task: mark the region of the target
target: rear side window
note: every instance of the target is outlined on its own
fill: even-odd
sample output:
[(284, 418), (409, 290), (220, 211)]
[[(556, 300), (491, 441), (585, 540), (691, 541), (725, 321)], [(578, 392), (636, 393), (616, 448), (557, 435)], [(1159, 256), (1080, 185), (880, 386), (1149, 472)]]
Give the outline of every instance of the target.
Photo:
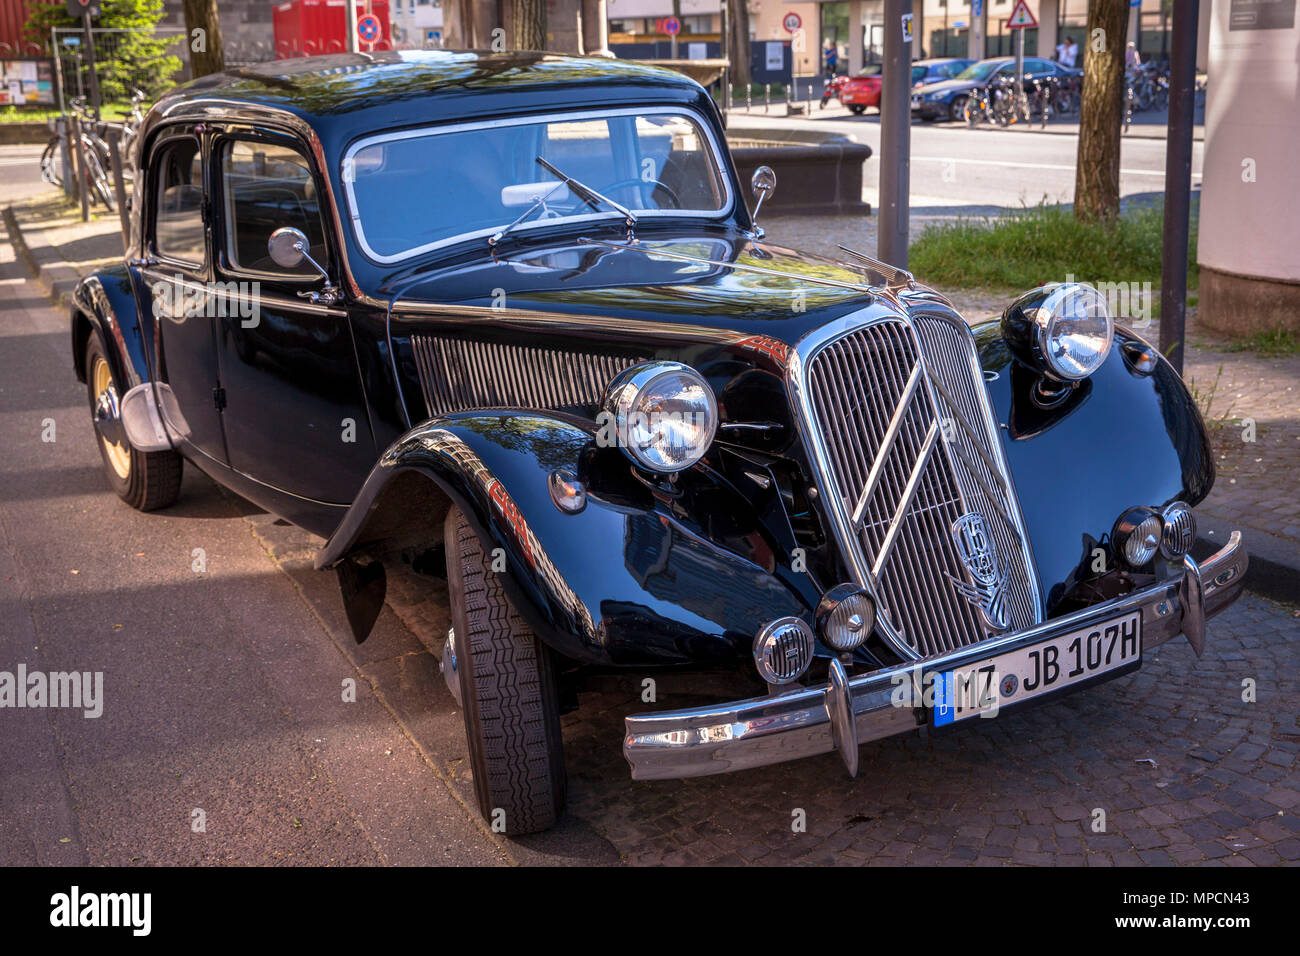
[(258, 141), (235, 141), (224, 144), (221, 155), (222, 189), (225, 206), (225, 231), (226, 253), (232, 265), (245, 271), (300, 277), (315, 277), (319, 273), (306, 261), (288, 271), (273, 262), (268, 253), (268, 238), (277, 228), (290, 227), (300, 230), (309, 240), (311, 257), (327, 269), (324, 233), (315, 183), (306, 157), (293, 148)]
[(202, 152), (197, 139), (179, 138), (164, 145), (159, 152), (155, 168), (156, 202), (154, 246), (157, 253), (167, 258), (197, 265), (205, 261), (205, 242), (202, 212), (203, 199)]

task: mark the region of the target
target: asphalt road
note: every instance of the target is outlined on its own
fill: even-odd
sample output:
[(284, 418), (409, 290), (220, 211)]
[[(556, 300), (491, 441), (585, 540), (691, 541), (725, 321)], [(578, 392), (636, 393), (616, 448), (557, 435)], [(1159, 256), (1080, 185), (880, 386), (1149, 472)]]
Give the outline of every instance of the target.
[[(508, 864), (525, 858), (527, 848), (487, 833), (448, 770), (465, 746), (449, 696), (427, 700), (426, 720), (442, 713), (435, 753), (419, 745), (392, 711), (405, 657), (417, 648), (405, 631), (357, 648), (345, 644), (331, 575), (316, 575), (310, 595), (288, 574), (256, 527), (274, 522), (188, 466), (180, 502), (166, 512), (142, 516), (106, 490), (83, 389), (73, 378), (65, 316), (51, 308), (4, 242), (0, 255), (0, 488), (0, 671), (102, 673), (102, 716), (66, 709), (0, 709), (0, 864)], [(565, 861), (563, 831), (527, 862)], [(356, 703), (344, 702), (344, 681), (356, 682)], [(206, 571), (193, 570), (198, 547), (204, 551)], [(587, 859), (617, 858), (597, 850), (582, 853)], [(385, 697), (378, 674), (394, 677)]]
[(40, 145), (24, 145), (0, 146), (0, 190), (6, 203), (21, 201), (46, 191), (50, 187), (41, 178), (39, 160), (44, 147)]
[[(1031, 128), (998, 129), (985, 126), (971, 130), (958, 125), (914, 123), (911, 127), (910, 199), (912, 210), (918, 214), (954, 206), (970, 206), (972, 214), (1039, 203), (1069, 203), (1073, 201), (1077, 155), (1077, 136)], [(772, 127), (823, 130), (849, 134), (875, 151), (864, 167), (864, 199), (878, 209), (880, 118), (873, 112), (861, 117), (811, 120), (732, 112), (730, 127)], [(1126, 137), (1121, 144), (1121, 196), (1129, 198), (1164, 193), (1165, 139)], [(1199, 189), (1204, 143), (1193, 143), (1192, 189)]]

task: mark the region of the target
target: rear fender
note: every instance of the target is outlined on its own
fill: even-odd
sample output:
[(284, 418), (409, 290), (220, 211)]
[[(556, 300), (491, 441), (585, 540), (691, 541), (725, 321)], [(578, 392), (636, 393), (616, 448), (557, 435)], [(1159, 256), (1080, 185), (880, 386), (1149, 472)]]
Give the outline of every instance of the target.
[[(363, 640), (377, 612), (374, 562), (404, 548), (437, 545), (448, 506), (459, 507), (502, 572), (508, 597), (543, 640), (560, 653), (577, 661), (615, 666), (730, 663), (749, 651), (758, 628), (775, 617), (792, 615), (811, 620), (811, 609), (780, 574), (712, 541), (670, 508), (636, 506), (614, 495), (604, 498), (592, 483), (585, 507), (577, 514), (562, 513), (551, 498), (548, 479), (555, 470), (587, 475), (592, 454), (622, 457), (612, 450), (595, 451), (593, 422), (533, 413), (493, 411), (463, 413), (422, 423), (392, 444), (372, 471), (351, 508), (316, 559), (317, 568), (340, 568), (344, 595), (358, 605), (353, 635)], [(713, 482), (712, 473), (697, 466), (682, 481)]]

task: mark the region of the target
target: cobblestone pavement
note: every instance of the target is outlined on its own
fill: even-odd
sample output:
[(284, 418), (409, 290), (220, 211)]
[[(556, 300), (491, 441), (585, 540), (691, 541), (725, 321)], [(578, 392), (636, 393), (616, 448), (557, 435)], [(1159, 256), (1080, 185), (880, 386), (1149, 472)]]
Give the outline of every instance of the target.
[[(836, 754), (739, 773), (681, 781), (633, 782), (621, 753), (623, 715), (707, 703), (703, 690), (726, 694), (725, 684), (684, 677), (658, 679), (658, 704), (640, 702), (642, 673), (593, 681), (563, 725), (569, 776), (569, 815), (583, 819), (631, 864), (739, 864), (747, 862), (816, 864), (1093, 865), (1157, 864), (1272, 865), (1300, 861), (1300, 639), (1300, 611), (1247, 595), (1212, 622), (1206, 655), (1199, 661), (1182, 638), (1151, 653), (1140, 672), (1030, 711), (975, 722), (950, 734), (901, 736), (863, 746), (859, 778), (850, 780)], [(389, 604), (436, 657), (448, 624), (445, 584), (399, 573), (390, 584)], [(1256, 702), (1243, 702), (1243, 680), (1255, 681)], [(792, 829), (801, 814), (807, 831)]]
[[(623, 715), (656, 707), (682, 707), (737, 693), (715, 680), (659, 677), (656, 705), (640, 702), (640, 673), (592, 681), (563, 726), (570, 777), (569, 813), (559, 838), (546, 834), (515, 842), (517, 859), (535, 863), (559, 855), (551, 841), (570, 838), (574, 858), (633, 863), (743, 863), (1147, 864), (1270, 865), (1300, 861), (1300, 685), (1300, 610), (1248, 595), (1211, 623), (1206, 656), (1199, 662), (1182, 639), (1155, 651), (1139, 672), (1028, 712), (977, 721), (941, 736), (908, 735), (863, 746), (858, 780), (849, 780), (835, 755), (736, 774), (687, 781), (631, 782), (620, 748)], [(1206, 506), (1249, 527), (1263, 525), (1300, 546), (1294, 478), (1300, 468), (1300, 359), (1233, 352), (1197, 332), (1193, 316), (1186, 372), (1208, 410), (1219, 458), (1220, 480)], [(469, 805), (474, 801), (459, 719), (437, 677), (436, 661), (448, 623), (445, 582), (398, 571), (390, 575), (389, 606), (424, 648), (365, 665), (390, 701), (405, 692), (413, 711), (394, 708), (408, 735), (439, 740), (437, 762)], [(259, 513), (247, 517), (271, 555), (298, 581), (322, 579), (308, 568), (319, 540)], [(46, 247), (67, 249), (81, 271), (96, 258), (115, 255), (107, 236), (79, 224), (48, 221), (41, 230)], [(772, 241), (833, 254), (836, 220), (812, 217), (771, 221)], [(998, 313), (1006, 297), (976, 290), (954, 294), (955, 304), (972, 320)], [(334, 589), (316, 584), (302, 588), (326, 620), (340, 617)], [(1256, 420), (1256, 443), (1241, 441), (1242, 417)], [(855, 217), (842, 227), (874, 231), (875, 218)], [(1254, 681), (1256, 702), (1243, 702), (1243, 681)]]

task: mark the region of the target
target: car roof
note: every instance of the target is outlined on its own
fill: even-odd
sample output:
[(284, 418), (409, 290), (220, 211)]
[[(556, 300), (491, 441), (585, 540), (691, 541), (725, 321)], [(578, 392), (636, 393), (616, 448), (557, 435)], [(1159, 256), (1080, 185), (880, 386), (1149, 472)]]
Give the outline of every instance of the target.
[(707, 95), (696, 81), (671, 70), (612, 58), (566, 56), (536, 52), (445, 51), (434, 50), (340, 54), (269, 61), (205, 76), (179, 86), (159, 100), (154, 112), (171, 115), (194, 113), (186, 106), (209, 107), (214, 101), (229, 107), (265, 107), (293, 112), (315, 126), (335, 124), (346, 127), (388, 125), (393, 118), (401, 125), (494, 112), (508, 99), (517, 108), (552, 102), (558, 104), (661, 99), (692, 103)]

